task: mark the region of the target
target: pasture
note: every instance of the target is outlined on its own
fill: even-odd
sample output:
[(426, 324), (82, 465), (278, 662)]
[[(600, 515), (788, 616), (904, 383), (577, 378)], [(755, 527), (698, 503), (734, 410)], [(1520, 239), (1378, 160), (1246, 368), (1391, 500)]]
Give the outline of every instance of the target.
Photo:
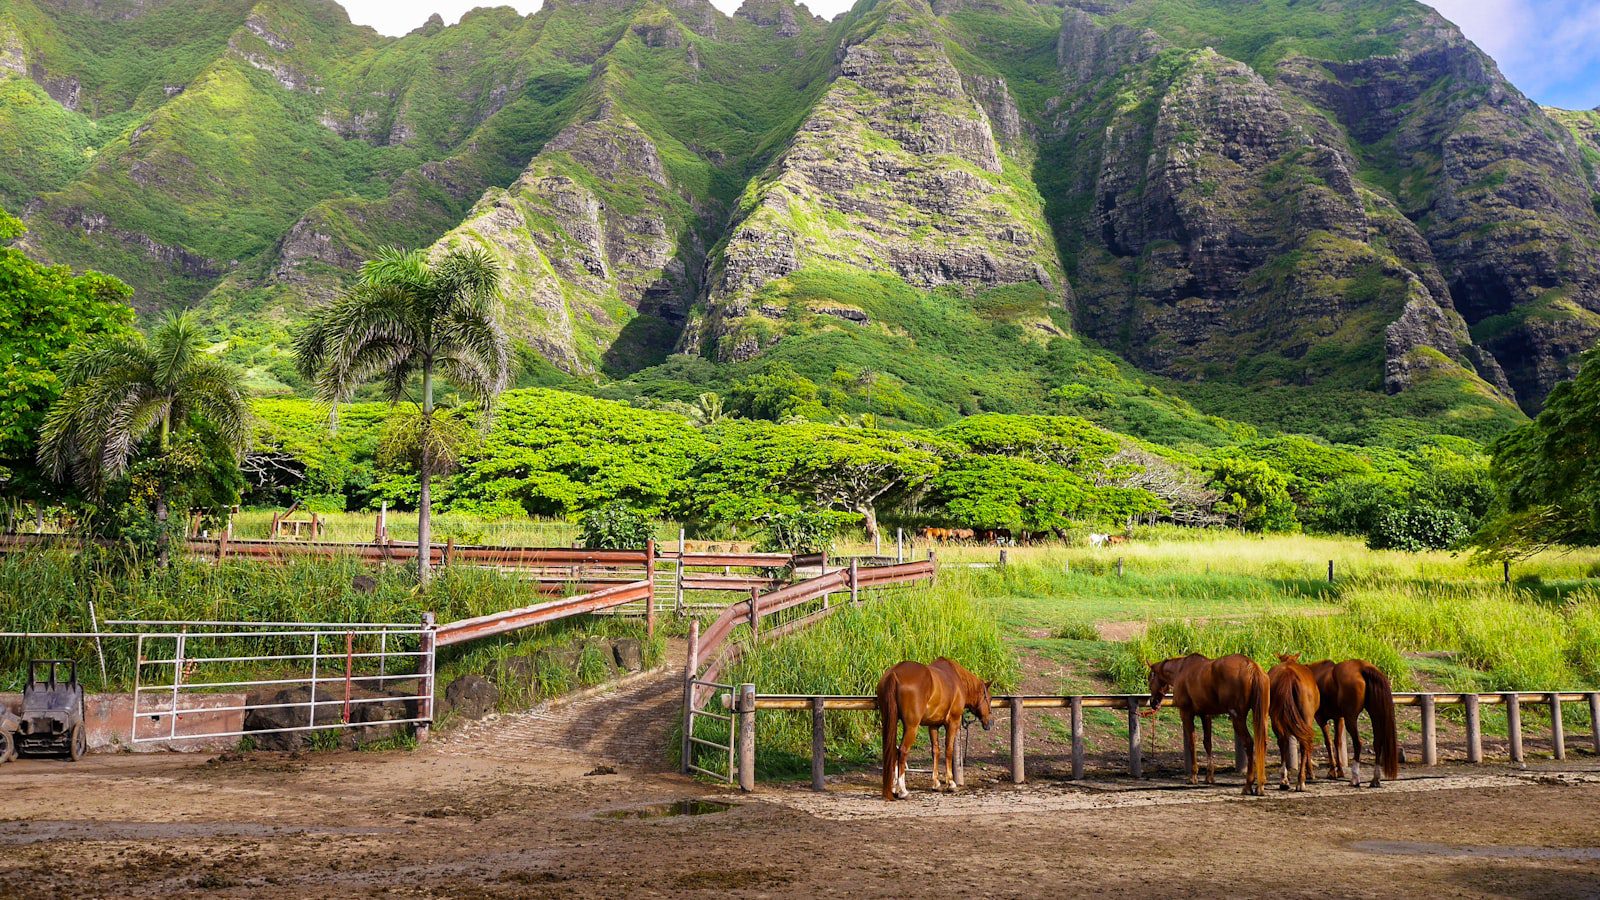
[[(1144, 780), (1127, 778), (1124, 714), (1087, 709), (1088, 779), (1071, 782), (1065, 715), (1029, 710), (1027, 784), (1010, 784), (1005, 715), (967, 744), (966, 788), (951, 796), (931, 792), (925, 730), (912, 751), (908, 802), (878, 800), (876, 715), (856, 711), (826, 713), (827, 792), (809, 790), (810, 714), (762, 712), (756, 792), (677, 775), (672, 749), (682, 675), (681, 622), (665, 629), (661, 667), (620, 684), (478, 722), (447, 726), (414, 750), (231, 753), (213, 757), (95, 756), (75, 769), (46, 760), (21, 761), (0, 774), (16, 790), (0, 793), (0, 895), (60, 892), (139, 896), (201, 891), (271, 897), (327, 892), (492, 896), (887, 894), (913, 878), (967, 895), (1030, 896), (1072, 890), (1117, 896), (1245, 894), (1539, 896), (1581, 895), (1600, 879), (1599, 781), (1586, 710), (1568, 708), (1568, 758), (1554, 761), (1541, 708), (1523, 710), (1527, 768), (1509, 766), (1501, 714), (1484, 714), (1486, 765), (1466, 766), (1460, 715), (1441, 709), (1439, 767), (1420, 767), (1415, 711), (1401, 710), (1401, 780), (1376, 790), (1327, 781), (1321, 749), (1307, 793), (1277, 792), (1277, 749), (1270, 751), (1267, 797), (1240, 798), (1228, 741), (1220, 743), (1218, 786), (1182, 785), (1177, 719), (1165, 710), (1143, 728)], [(1055, 694), (1142, 690), (1144, 661), (1190, 651), (1246, 653), (1267, 664), (1281, 651), (1370, 657), (1404, 690), (1588, 689), (1600, 686), (1596, 553), (1550, 554), (1515, 565), (1509, 587), (1498, 568), (1447, 554), (1371, 553), (1352, 541), (1152, 531), (1119, 548), (1011, 547), (1001, 568), (996, 547), (940, 545), (937, 583), (892, 591), (748, 653), (723, 680), (756, 683), (763, 693), (870, 693), (882, 668), (902, 657), (958, 656), (1003, 692)], [(288, 567), (275, 594), (348, 580), (349, 572)], [(200, 602), (223, 603), (228, 591), (189, 571)], [(407, 606), (424, 601), (380, 583), (376, 597)], [(457, 603), (494, 603), (478, 589)], [(617, 627), (575, 619), (564, 628)], [(462, 591), (445, 578), (434, 591)]]

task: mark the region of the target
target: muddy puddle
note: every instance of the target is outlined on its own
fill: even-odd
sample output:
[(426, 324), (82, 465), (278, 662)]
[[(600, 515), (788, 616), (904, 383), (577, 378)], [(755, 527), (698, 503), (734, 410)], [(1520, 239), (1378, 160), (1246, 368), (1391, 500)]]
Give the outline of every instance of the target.
[(685, 800), (605, 811), (595, 814), (595, 818), (619, 820), (650, 820), (686, 816), (700, 816), (724, 812), (732, 808), (734, 804), (724, 802), (707, 800), (685, 799)]

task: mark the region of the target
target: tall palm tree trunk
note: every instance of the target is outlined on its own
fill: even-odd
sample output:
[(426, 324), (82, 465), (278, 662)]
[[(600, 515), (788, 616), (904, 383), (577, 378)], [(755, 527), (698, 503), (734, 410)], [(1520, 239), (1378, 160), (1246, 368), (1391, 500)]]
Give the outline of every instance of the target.
[[(169, 512), (168, 497), (169, 485), (164, 483), (157, 486), (155, 511), (158, 525), (157, 543), (158, 557), (158, 566), (163, 569), (168, 567), (170, 559), (170, 541), (168, 531)], [(170, 436), (170, 416), (164, 416), (161, 423), (159, 443), (159, 448), (163, 459), (169, 450)]]
[(418, 558), (418, 572), (419, 584), (427, 586), (431, 573), (431, 430), (433, 410), (433, 376), (431, 363), (424, 365), (422, 413), (420, 427), (421, 451), (419, 455)]

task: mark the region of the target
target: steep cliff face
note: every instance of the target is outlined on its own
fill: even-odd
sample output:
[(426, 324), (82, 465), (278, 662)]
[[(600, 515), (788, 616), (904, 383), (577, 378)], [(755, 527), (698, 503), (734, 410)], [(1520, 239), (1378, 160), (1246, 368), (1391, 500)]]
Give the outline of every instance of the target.
[(692, 231), (688, 202), (667, 176), (656, 146), (637, 125), (605, 101), (594, 117), (567, 128), (550, 141), (526, 172), (509, 189), (489, 191), (460, 226), (440, 240), (443, 248), (465, 245), (483, 248), (499, 260), (506, 274), (505, 296), (509, 330), (561, 368), (578, 375), (598, 371), (602, 355), (625, 323), (638, 312), (679, 320), (696, 290), (704, 253)]
[[(1080, 373), (1064, 361), (1076, 331), (1150, 371), (1186, 380), (1325, 387), (1460, 397), (1511, 416), (1511, 401), (1532, 411), (1600, 334), (1600, 112), (1544, 111), (1525, 99), (1453, 26), (1414, 0), (865, 0), (831, 23), (791, 0), (749, 0), (730, 17), (703, 0), (548, 0), (534, 16), (488, 8), (393, 39), (353, 25), (332, 0), (0, 0), (0, 201), (29, 220), (28, 250), (55, 261), (108, 270), (135, 285), (141, 311), (195, 303), (233, 331), (259, 371), (284, 371), (285, 332), (308, 305), (324, 301), (380, 246), (475, 245), (495, 255), (508, 271), (507, 323), (521, 342), (571, 374), (619, 376), (660, 362), (674, 350), (734, 363), (825, 354), (838, 371), (875, 369), (886, 352), (917, 356), (892, 378), (957, 386), (922, 394), (953, 410), (1045, 403)], [(999, 390), (963, 366), (963, 339), (981, 331), (987, 352), (1020, 347), (1016, 376)]]
[(704, 321), (691, 324), (684, 346), (727, 360), (747, 359), (780, 338), (788, 307), (762, 292), (771, 283), (806, 268), (843, 268), (893, 274), (914, 287), (990, 288), (1021, 284), (1037, 285), (1061, 303), (1069, 294), (1042, 212), (1042, 201), (1002, 142), (986, 107), (993, 107), (1002, 120), (998, 131), (1014, 149), (1023, 139), (1019, 116), (1002, 79), (966, 79), (949, 56), (939, 21), (921, 0), (885, 0), (849, 28), (838, 49), (835, 77), (777, 161), (745, 191), (740, 214), (716, 263)]
[[(1084, 229), (1077, 270), (1079, 325), (1145, 367), (1184, 378), (1261, 376), (1304, 383), (1358, 371), (1396, 391), (1414, 383), (1419, 372), (1455, 363), (1461, 375), (1473, 371), (1471, 343), (1426, 242), (1393, 203), (1352, 176), (1351, 161), (1294, 100), (1283, 96), (1249, 66), (1209, 50), (1177, 49), (1152, 32), (1121, 25), (1104, 26), (1082, 11), (1068, 10), (1056, 50), (1069, 83), (1091, 99), (1059, 117), (1060, 154), (1076, 167), (1072, 188), (1093, 197), (1077, 227)], [(1504, 388), (1498, 369), (1486, 364), (1484, 374)]]
[(1348, 134), (1353, 151), (1370, 161), (1372, 180), (1390, 185), (1397, 203), (1424, 233), (1448, 282), (1454, 304), (1474, 330), (1483, 349), (1500, 360), (1522, 405), (1535, 410), (1553, 385), (1573, 372), (1556, 360), (1569, 358), (1569, 348), (1593, 343), (1600, 304), (1600, 218), (1594, 206), (1592, 177), (1574, 137), (1503, 79), (1493, 62), (1441, 21), (1435, 28), (1410, 31), (1400, 54), (1345, 63), (1288, 59), (1278, 69), (1284, 85), (1333, 115)]
[[(1057, 110), (1055, 157), (1064, 161), (1065, 225), (1080, 248), (1075, 271), (1081, 328), (1151, 369), (1181, 377), (1372, 384), (1399, 392), (1435, 375), (1463, 378), (1534, 409), (1561, 373), (1556, 359), (1595, 336), (1585, 311), (1596, 304), (1593, 252), (1570, 253), (1594, 245), (1598, 221), (1574, 140), (1505, 82), (1490, 62), (1443, 20), (1415, 3), (1373, 4), (1326, 11), (1322, 24), (1344, 17), (1352, 30), (1341, 45), (1329, 46), (1303, 7), (1265, 1), (1261, 19), (1276, 17), (1276, 43), (1206, 32), (1223, 24), (1218, 0), (1202, 0), (1197, 7), (1219, 7), (1218, 16), (1183, 21), (1180, 11), (1147, 0), (1107, 3), (1069, 3), (1056, 47), (1065, 90)], [(1250, 62), (1229, 58), (1210, 46), (1254, 53)], [(1544, 309), (1533, 327), (1504, 320)]]

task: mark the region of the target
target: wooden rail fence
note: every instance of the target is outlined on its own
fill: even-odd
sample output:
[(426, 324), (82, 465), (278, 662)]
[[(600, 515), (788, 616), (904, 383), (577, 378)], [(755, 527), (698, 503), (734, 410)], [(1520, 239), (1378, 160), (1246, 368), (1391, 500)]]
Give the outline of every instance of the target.
[[(713, 623), (702, 631), (698, 621), (692, 623), (684, 679), (682, 754), (682, 772), (703, 771), (694, 762), (694, 747), (705, 742), (695, 737), (695, 718), (703, 715), (717, 719), (722, 715), (701, 712), (710, 691), (722, 686), (716, 680), (723, 670), (738, 659), (744, 644), (728, 641), (737, 626), (749, 625), (751, 640), (771, 639), (795, 632), (825, 618), (840, 607), (831, 602), (832, 594), (848, 592), (852, 604), (861, 602), (861, 591), (920, 581), (932, 581), (937, 573), (934, 560), (929, 560), (878, 566), (862, 566), (854, 559), (848, 567), (830, 571), (810, 579), (790, 584), (764, 595), (752, 587), (750, 599), (728, 605)], [(807, 614), (763, 630), (762, 620), (787, 610), (820, 600), (823, 606)], [(753, 732), (748, 743), (753, 747)]]
[[(1586, 703), (1590, 714), (1592, 751), (1600, 756), (1600, 692), (1396, 693), (1396, 707), (1418, 707), (1421, 717), (1422, 765), (1438, 765), (1437, 716), (1440, 706), (1461, 706), (1464, 711), (1468, 764), (1483, 763), (1482, 706), (1505, 706), (1511, 762), (1519, 764), (1525, 762), (1521, 708), (1526, 705), (1545, 705), (1550, 711), (1553, 758), (1565, 759), (1567, 749), (1562, 707), (1569, 703)], [(1010, 714), (1010, 781), (1024, 784), (1026, 776), (1024, 741), (1027, 709), (1070, 709), (1072, 780), (1083, 780), (1085, 770), (1084, 709), (1113, 709), (1127, 712), (1128, 775), (1143, 778), (1141, 707), (1148, 704), (1149, 694), (1119, 694), (1115, 695), (1021, 695), (992, 697), (992, 709)], [(735, 769), (742, 791), (755, 789), (755, 716), (761, 710), (811, 711), (812, 717), (812, 787), (824, 791), (824, 739), (823, 716), (826, 711), (878, 711), (874, 696), (806, 695), (765, 695), (756, 693), (754, 684), (741, 684), (723, 697), (723, 705), (733, 709), (738, 739)], [(956, 783), (961, 785), (964, 741), (958, 741)], [(1235, 746), (1236, 762), (1242, 764), (1244, 747)]]

